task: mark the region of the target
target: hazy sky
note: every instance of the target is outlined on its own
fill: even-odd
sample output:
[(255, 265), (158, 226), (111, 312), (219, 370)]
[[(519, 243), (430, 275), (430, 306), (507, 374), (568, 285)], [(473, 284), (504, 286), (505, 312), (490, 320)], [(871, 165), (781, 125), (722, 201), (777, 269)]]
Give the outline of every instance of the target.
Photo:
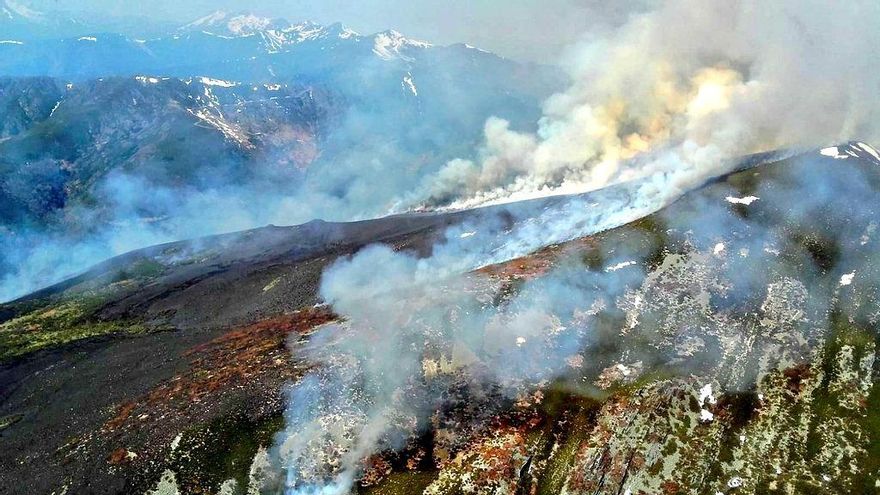
[(136, 15), (182, 23), (218, 10), (234, 11), (250, 11), (263, 15), (286, 18), (291, 21), (312, 20), (322, 23), (341, 21), (356, 31), (367, 33), (393, 28), (410, 36), (438, 43), (467, 42), (503, 55), (549, 62), (565, 46), (578, 39), (585, 31), (622, 20), (633, 7), (651, 0), (606, 1), (602, 0), (250, 0), (153, 0), (149, 1), (97, 0), (16, 0), (20, 3), (42, 10), (59, 9), (84, 12), (103, 12), (109, 15)]

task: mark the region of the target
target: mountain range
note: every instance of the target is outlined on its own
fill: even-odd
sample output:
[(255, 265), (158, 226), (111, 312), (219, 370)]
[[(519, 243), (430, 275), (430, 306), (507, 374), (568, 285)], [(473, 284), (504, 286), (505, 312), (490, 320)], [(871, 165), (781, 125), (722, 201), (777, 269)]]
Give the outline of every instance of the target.
[[(485, 119), (498, 114), (524, 130), (533, 128), (540, 114), (540, 102), (564, 80), (554, 69), (509, 60), (467, 45), (439, 46), (408, 38), (393, 30), (365, 36), (337, 24), (326, 26), (219, 12), (180, 27), (158, 28), (155, 37), (144, 38), (93, 29), (104, 28), (34, 12), (7, 0), (0, 47), (0, 230), (9, 233), (0, 243), (0, 275), (16, 288), (0, 289), (0, 298), (32, 288), (85, 268), (99, 258), (150, 243), (277, 223), (295, 223), (318, 217), (346, 219), (383, 214), (392, 206), (395, 191), (406, 190), (453, 158), (466, 155), (480, 141)], [(210, 218), (199, 198), (222, 196), (246, 212), (234, 218)], [(64, 260), (29, 256), (33, 245), (54, 243), (75, 246)], [(305, 202), (306, 208), (282, 208), (278, 203)], [(31, 279), (25, 290), (18, 281)]]

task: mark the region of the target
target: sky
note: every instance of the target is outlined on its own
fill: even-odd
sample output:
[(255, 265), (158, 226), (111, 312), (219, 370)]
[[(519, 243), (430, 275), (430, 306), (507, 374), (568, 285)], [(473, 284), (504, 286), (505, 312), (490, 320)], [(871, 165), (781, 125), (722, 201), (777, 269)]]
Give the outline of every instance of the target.
[(465, 42), (511, 58), (549, 63), (554, 61), (564, 48), (579, 40), (585, 33), (623, 22), (628, 14), (650, 0), (628, 0), (613, 2), (601, 0), (250, 0), (154, 0), (148, 1), (94, 0), (16, 0), (21, 3), (43, 11), (61, 10), (92, 14), (98, 13), (110, 16), (143, 16), (158, 20), (182, 24), (217, 10), (253, 12), (260, 15), (285, 18), (291, 21), (311, 20), (321, 23), (343, 22), (352, 29), (365, 34), (391, 29), (395, 29), (411, 37), (442, 44)]

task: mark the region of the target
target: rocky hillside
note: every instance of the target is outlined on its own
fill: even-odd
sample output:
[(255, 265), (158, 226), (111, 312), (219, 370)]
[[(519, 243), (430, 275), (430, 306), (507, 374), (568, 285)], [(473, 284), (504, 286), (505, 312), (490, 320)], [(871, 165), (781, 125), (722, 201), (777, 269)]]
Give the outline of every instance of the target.
[[(114, 171), (136, 175), (146, 183), (168, 187), (207, 187), (209, 183), (255, 181), (275, 173), (273, 179), (297, 180), (318, 155), (322, 138), (343, 109), (328, 95), (310, 87), (281, 85), (229, 86), (208, 78), (188, 80), (141, 77), (101, 79), (74, 85), (47, 78), (0, 79), (0, 96), (4, 101), (3, 136), (0, 141), (0, 224), (14, 230), (19, 223), (51, 223), (56, 212), (70, 205), (97, 204), (112, 209), (113, 202), (101, 196), (106, 177)], [(254, 164), (272, 160), (274, 170)], [(156, 210), (143, 212), (154, 217), (168, 213)]]
[[(880, 161), (872, 147), (854, 143), (740, 170), (712, 181), (656, 213), (617, 228), (556, 245), (469, 274), (476, 299), (491, 307), (515, 306), (518, 296), (563, 273), (574, 287), (602, 288), (592, 300), (578, 301), (511, 342), (487, 340), (483, 345), (515, 355), (557, 357), (561, 362), (523, 363), (564, 370), (547, 380), (519, 384), (517, 396), (457, 388), (400, 449), (377, 452), (364, 460), (356, 490), (361, 493), (614, 493), (874, 493), (880, 476), (877, 373), (877, 207), (880, 196)], [(0, 491), (7, 493), (276, 493), (283, 489), (276, 458), (285, 427), (285, 383), (295, 383), (314, 366), (291, 351), (339, 317), (317, 295), (321, 274), (330, 263), (377, 241), (422, 257), (467, 234), (461, 227), (501, 222), (501, 233), (536, 221), (568, 199), (557, 199), (444, 215), (410, 215), (350, 224), (313, 223), (159, 246), (111, 260), (77, 278), (0, 307)], [(422, 382), (436, 384), (469, 380), (471, 364), (455, 364), (442, 349), (425, 349)], [(315, 446), (331, 463), (340, 453), (320, 444)], [(579, 348), (566, 347), (571, 335), (581, 335)], [(570, 199), (591, 204), (602, 195)]]

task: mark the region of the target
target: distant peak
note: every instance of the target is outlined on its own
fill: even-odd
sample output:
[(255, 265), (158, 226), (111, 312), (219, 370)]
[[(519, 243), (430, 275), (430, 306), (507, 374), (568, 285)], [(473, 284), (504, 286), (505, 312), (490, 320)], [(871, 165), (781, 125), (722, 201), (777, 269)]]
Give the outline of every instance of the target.
[(341, 38), (347, 38), (357, 36), (360, 34), (351, 29), (341, 22), (337, 22), (325, 27), (326, 31), (332, 34)]
[(43, 20), (45, 16), (43, 13), (30, 8), (28, 6), (21, 4), (14, 0), (0, 0), (0, 18), (7, 17), (5, 18), (13, 19), (17, 17), (32, 20)]
[(212, 34), (238, 36), (249, 36), (263, 31), (281, 29), (289, 27), (290, 23), (283, 19), (260, 16), (250, 12), (232, 13), (218, 10), (181, 27), (180, 30), (185, 31), (195, 30), (207, 32)]
[(406, 60), (411, 60), (411, 57), (405, 53), (409, 49), (422, 49), (432, 47), (430, 43), (423, 41), (406, 38), (403, 34), (395, 30), (391, 29), (377, 33), (373, 36), (374, 42), (373, 52), (382, 59), (389, 60), (397, 59)]
[(228, 17), (228, 13), (221, 10), (217, 10), (212, 13), (205, 16), (194, 21), (187, 25), (183, 28), (201, 26), (206, 25), (210, 25), (222, 21)]

